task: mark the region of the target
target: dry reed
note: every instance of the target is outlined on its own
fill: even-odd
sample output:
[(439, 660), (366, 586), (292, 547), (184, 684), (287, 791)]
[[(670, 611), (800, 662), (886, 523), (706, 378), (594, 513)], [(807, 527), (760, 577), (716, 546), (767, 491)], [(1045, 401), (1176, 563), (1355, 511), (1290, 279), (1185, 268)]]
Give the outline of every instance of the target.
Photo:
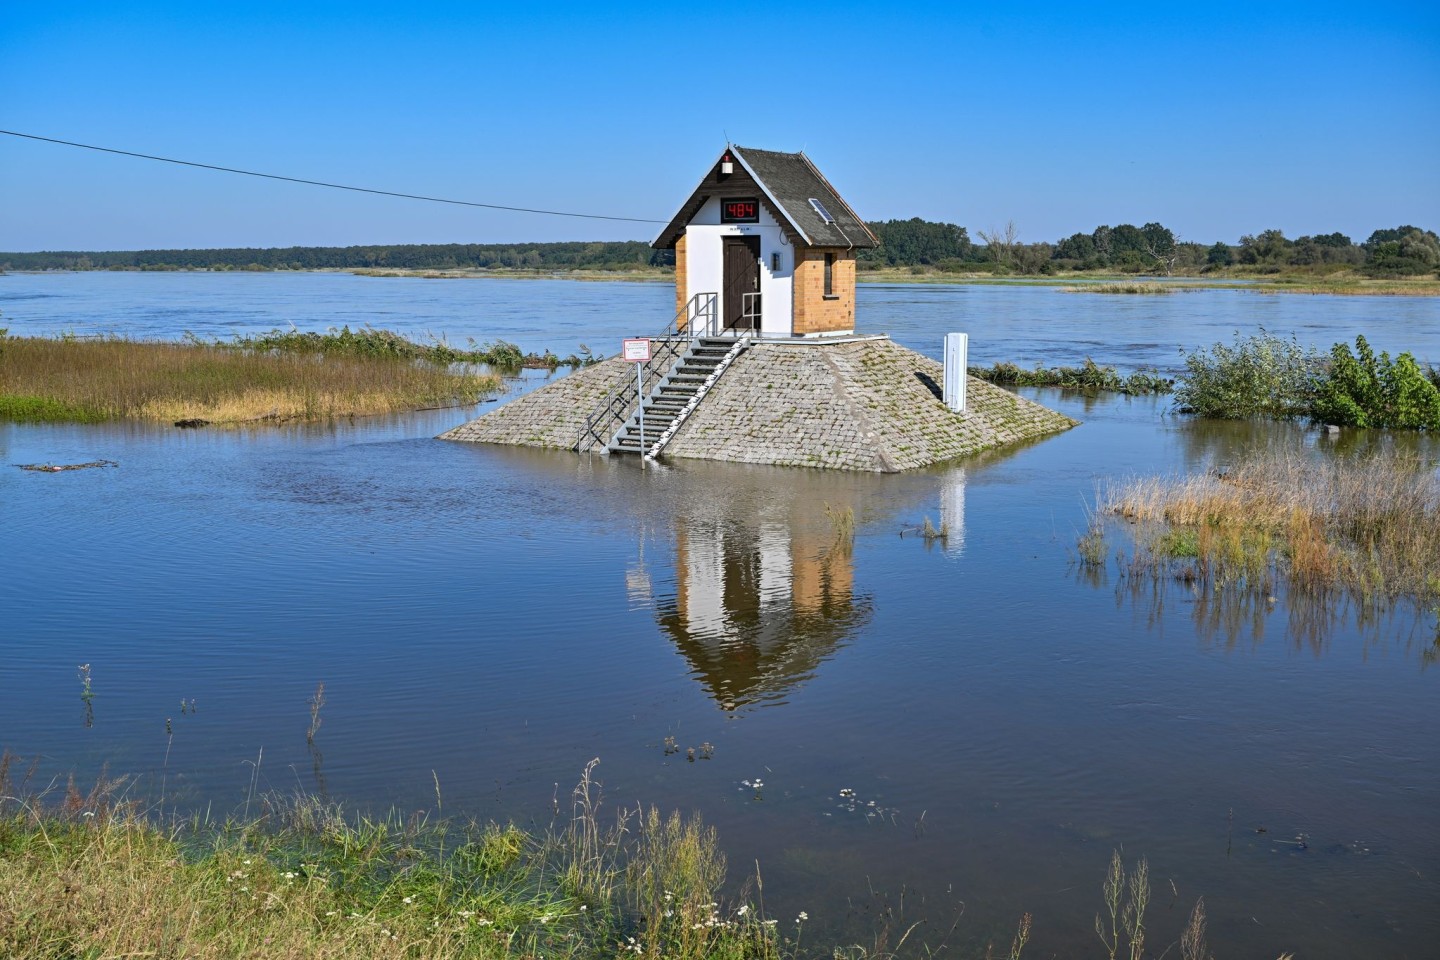
[(217, 423), (324, 419), (352, 415), (371, 415), (470, 402), (499, 387), (498, 378), (457, 372), (437, 364), (400, 358), (326, 355), (247, 350), (208, 344), (96, 339), (6, 337), (0, 356), (0, 420), (97, 422), (121, 419), (169, 421), (200, 420)]
[(1272, 577), (1283, 577), (1292, 589), (1320, 592), (1341, 589), (1366, 604), (1408, 598), (1422, 605), (1440, 602), (1440, 478), (1434, 466), (1412, 455), (1389, 453), (1359, 457), (1326, 459), (1272, 450), (1247, 456), (1225, 471), (1170, 479), (1153, 477), (1124, 482), (1103, 492), (1101, 510), (1138, 524), (1138, 561), (1159, 566), (1177, 558), (1188, 563), (1190, 574), (1203, 582), (1238, 582), (1264, 587)]

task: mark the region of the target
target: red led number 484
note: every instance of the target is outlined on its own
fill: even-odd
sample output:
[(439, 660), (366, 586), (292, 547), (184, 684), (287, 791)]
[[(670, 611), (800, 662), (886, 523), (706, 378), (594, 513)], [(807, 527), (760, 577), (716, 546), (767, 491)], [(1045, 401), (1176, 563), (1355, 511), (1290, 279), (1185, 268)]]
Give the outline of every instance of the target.
[(755, 223), (759, 221), (759, 207), (757, 198), (742, 198), (738, 199), (727, 199), (722, 202), (721, 223)]

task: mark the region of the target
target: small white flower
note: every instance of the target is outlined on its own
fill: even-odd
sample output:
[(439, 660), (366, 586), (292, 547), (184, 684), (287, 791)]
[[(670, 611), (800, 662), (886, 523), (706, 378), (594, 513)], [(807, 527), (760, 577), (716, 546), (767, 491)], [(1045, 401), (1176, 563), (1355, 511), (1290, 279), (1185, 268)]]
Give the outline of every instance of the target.
[(737, 911), (737, 916), (744, 917), (749, 911), (749, 904), (740, 906)]
[(481, 918), (476, 921), (476, 925), (483, 926), (487, 926), (492, 925), (493, 921), (485, 918)]
[(798, 914), (796, 922), (798, 923), (803, 922), (809, 919), (807, 912), (802, 911)]
[(587, 911), (588, 907), (582, 904), (579, 908), (579, 912), (583, 913)]
[(764, 925), (768, 927), (773, 927), (777, 925), (778, 921), (774, 919), (768, 919), (764, 921)]
[(92, 811), (87, 811), (82, 814), (82, 817), (87, 818), (93, 818), (96, 814)]
[(407, 896), (402, 899), (402, 903), (408, 905), (413, 904), (414, 900), (414, 896)]

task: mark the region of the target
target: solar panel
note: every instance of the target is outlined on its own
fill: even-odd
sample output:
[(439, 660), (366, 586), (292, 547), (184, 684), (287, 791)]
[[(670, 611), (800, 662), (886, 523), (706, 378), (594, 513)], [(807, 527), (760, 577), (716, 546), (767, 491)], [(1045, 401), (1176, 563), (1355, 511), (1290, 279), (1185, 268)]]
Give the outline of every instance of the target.
[(809, 202), (812, 207), (825, 223), (832, 224), (836, 222), (834, 217), (828, 211), (818, 198), (810, 198)]

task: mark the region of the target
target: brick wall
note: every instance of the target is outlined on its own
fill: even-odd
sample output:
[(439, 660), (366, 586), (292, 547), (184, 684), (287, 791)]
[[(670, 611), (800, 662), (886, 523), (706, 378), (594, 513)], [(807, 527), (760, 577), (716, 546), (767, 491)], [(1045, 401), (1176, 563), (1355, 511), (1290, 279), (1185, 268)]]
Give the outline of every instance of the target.
[(688, 280), (686, 248), (686, 237), (682, 234), (675, 244), (675, 269), (676, 315), (678, 316), (688, 302), (687, 290)]
[[(793, 290), (793, 333), (797, 335), (854, 330), (854, 317), (856, 266), (854, 251), (841, 248), (797, 248)], [(827, 298), (824, 293), (825, 256), (828, 252), (834, 255), (832, 282), (833, 296)]]

